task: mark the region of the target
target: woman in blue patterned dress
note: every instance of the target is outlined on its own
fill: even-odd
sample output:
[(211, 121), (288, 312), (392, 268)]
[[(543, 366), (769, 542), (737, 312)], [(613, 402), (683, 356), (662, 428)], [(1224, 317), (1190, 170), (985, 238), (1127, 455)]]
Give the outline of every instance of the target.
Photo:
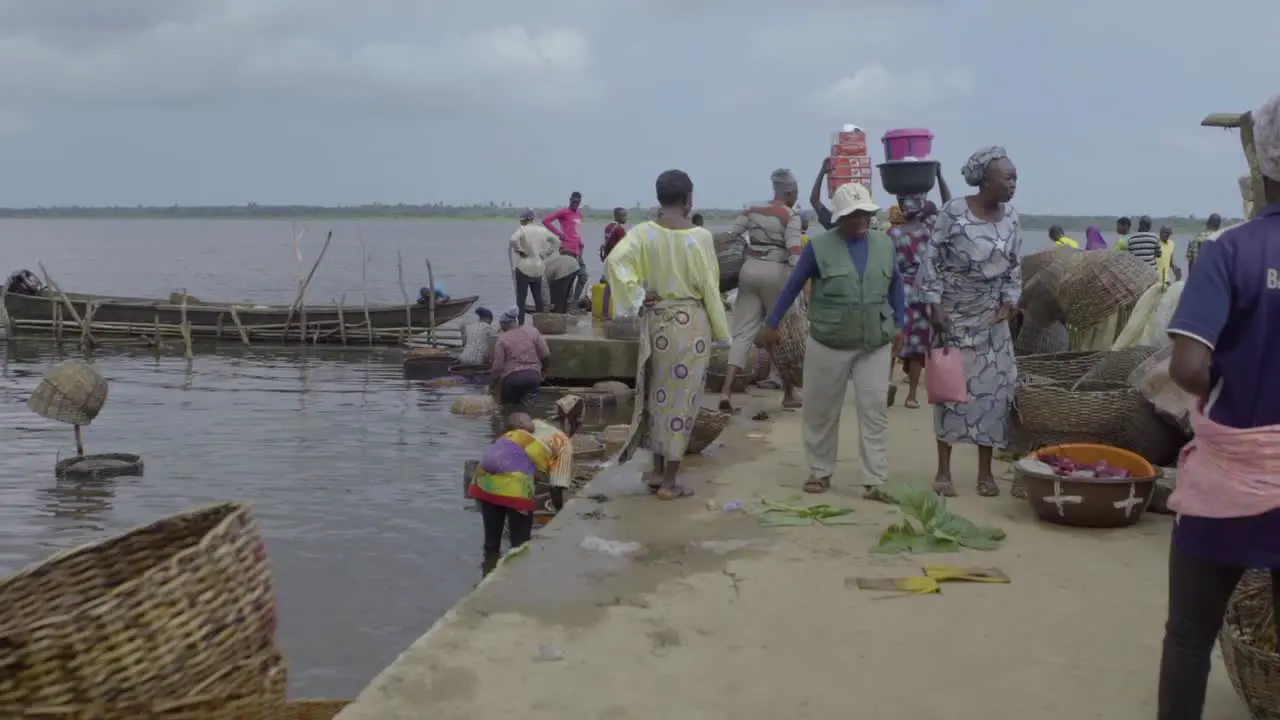
[(935, 405), (938, 464), (933, 488), (941, 494), (954, 497), (950, 451), (956, 442), (978, 446), (977, 490), (980, 496), (991, 497), (1000, 494), (992, 469), (992, 449), (1008, 447), (1016, 378), (1016, 364), (1009, 324), (1020, 298), (1021, 280), (1019, 261), (1021, 238), (1018, 215), (1009, 203), (1016, 189), (1017, 172), (1004, 149), (993, 145), (976, 152), (963, 167), (965, 181), (977, 189), (976, 194), (951, 200), (940, 209), (931, 241), (925, 245), (917, 283), (920, 298), (928, 305), (934, 332), (933, 346), (957, 349), (963, 358), (969, 401)]

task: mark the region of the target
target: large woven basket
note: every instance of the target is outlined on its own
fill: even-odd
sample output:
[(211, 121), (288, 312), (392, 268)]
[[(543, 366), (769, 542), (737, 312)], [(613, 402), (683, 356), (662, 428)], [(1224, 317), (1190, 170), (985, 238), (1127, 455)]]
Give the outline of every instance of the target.
[(1016, 392), (1016, 408), (1019, 421), (1026, 432), (1034, 434), (1054, 434), (1067, 437), (1083, 436), (1099, 438), (1123, 438), (1126, 424), (1144, 412), (1142, 397), (1136, 389), (1122, 383), (1080, 382), (1071, 383), (1046, 381), (1031, 377), (1020, 378)]
[(551, 313), (536, 313), (532, 315), (532, 323), (534, 328), (544, 335), (562, 335), (567, 332), (568, 322), (571, 316), (565, 314)]
[(803, 367), (809, 329), (806, 313), (797, 302), (786, 314), (779, 327), (780, 338), (777, 346), (774, 350), (774, 356), (777, 362), (779, 376), (785, 378), (796, 387), (802, 386), (803, 378)]
[(1190, 438), (1172, 421), (1162, 417), (1151, 403), (1140, 396), (1138, 407), (1125, 423), (1122, 434), (1112, 439), (1111, 444), (1127, 449), (1140, 455), (1157, 466), (1166, 466), (1175, 464), (1180, 450)]
[(280, 712), (272, 716), (269, 720), (332, 720), (351, 702), (346, 700), (299, 700), (288, 702)]
[(191, 686), (178, 696), (149, 698), (144, 700), (122, 701), (104, 698), (91, 702), (36, 706), (0, 705), (0, 717), (27, 720), (272, 720), (278, 718), (293, 718), (287, 712), (291, 704), (286, 701), (287, 667), (279, 653), (273, 653), (251, 660), (229, 664), (203, 682)]
[(1069, 348), (1068, 328), (1060, 321), (1056, 321), (1046, 324), (1041, 321), (1030, 319), (1022, 324), (1014, 340), (1015, 353), (1020, 356), (1066, 352)]
[(720, 276), (720, 293), (728, 292), (738, 287), (739, 277), (741, 270), (746, 258), (746, 242), (742, 238), (730, 236), (726, 233), (720, 233), (715, 236), (715, 244)]
[(87, 425), (97, 416), (105, 403), (108, 393), (108, 382), (92, 365), (77, 359), (67, 359), (58, 365), (45, 376), (29, 399), (27, 405), (30, 410), (47, 419), (70, 424)]
[(1269, 590), (1272, 580), (1268, 571), (1251, 570), (1246, 572), (1229, 603), (1219, 640), (1225, 666), (1232, 684), (1255, 720), (1280, 720), (1280, 653), (1259, 646), (1263, 632), (1274, 632), (1275, 612)]
[(1024, 273), (1024, 288), (1019, 303), (1030, 319), (1042, 325), (1065, 319), (1065, 313), (1059, 296), (1060, 288), (1065, 280), (1082, 260), (1083, 254), (1070, 249), (1055, 250), (1053, 257), (1028, 281)]
[(1055, 246), (1047, 249), (1028, 254), (1020, 258), (1021, 278), (1024, 290), (1031, 281), (1035, 277), (1055, 260), (1067, 254), (1076, 252), (1075, 249)]
[(76, 705), (109, 699), (116, 703), (150, 702), (158, 698), (182, 698), (195, 687), (212, 696), (225, 697), (244, 684), (240, 677), (212, 683), (226, 667), (275, 655), (276, 603), (264, 545), (247, 506), (228, 503), (176, 515), (114, 537), (57, 554), (0, 582), (0, 705), (41, 706)]
[(1098, 381), (1127, 383), (1129, 375), (1144, 361), (1159, 349), (1154, 346), (1136, 346), (1119, 350), (1098, 352), (1096, 364), (1083, 376), (1086, 381)]
[[(716, 393), (722, 392), (729, 367), (728, 362), (729, 348), (721, 346), (714, 346), (711, 350), (704, 385), (704, 389), (709, 392)], [(754, 365), (737, 373), (732, 389), (735, 394), (745, 392), (748, 385), (755, 380), (753, 376), (755, 369)]]
[(1058, 299), (1064, 312), (1068, 324), (1084, 328), (1093, 326), (1125, 307), (1134, 304), (1157, 280), (1156, 269), (1127, 251), (1109, 250), (1081, 253), (1082, 257), (1065, 277), (1058, 290)]
[(698, 412), (685, 454), (697, 454), (702, 452), (714, 442), (728, 425), (730, 418), (730, 414), (700, 408)]
[(1080, 379), (1096, 365), (1098, 352), (1060, 352), (1056, 353), (1020, 356), (1016, 358), (1018, 377), (1046, 379), (1053, 381), (1071, 383)]

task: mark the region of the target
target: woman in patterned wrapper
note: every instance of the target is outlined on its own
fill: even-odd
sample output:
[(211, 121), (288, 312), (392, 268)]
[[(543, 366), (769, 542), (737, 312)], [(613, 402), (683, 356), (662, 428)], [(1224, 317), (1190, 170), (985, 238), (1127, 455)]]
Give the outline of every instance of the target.
[[(924, 195), (900, 195), (897, 206), (903, 215), (903, 222), (891, 227), (887, 233), (894, 243), (907, 294), (907, 321), (895, 345), (895, 355), (901, 362), (908, 379), (908, 389), (904, 407), (914, 409), (919, 407), (918, 386), (931, 341), (932, 334), (927, 305), (921, 301), (915, 283), (920, 267), (920, 258), (931, 237), (938, 212), (937, 206)], [(892, 383), (892, 365), (887, 403), (891, 407), (896, 401), (897, 385)], [(950, 200), (949, 190), (944, 181), (940, 186), (943, 204)]]
[(1016, 378), (1016, 364), (1009, 321), (1015, 315), (1021, 291), (1020, 252), (1022, 242), (1018, 215), (1009, 203), (1016, 191), (1017, 173), (1004, 148), (992, 145), (973, 154), (962, 170), (966, 183), (978, 189), (976, 194), (946, 202), (935, 221), (932, 240), (924, 246), (917, 278), (917, 297), (928, 305), (934, 332), (932, 347), (947, 347), (962, 354), (969, 401), (934, 405), (938, 463), (933, 489), (944, 496), (955, 496), (951, 465), (952, 447), (956, 442), (978, 445), (977, 494), (988, 498), (1000, 494), (992, 470), (992, 449), (1008, 447)]
[(679, 169), (662, 172), (655, 184), (660, 209), (655, 219), (634, 226), (607, 257), (604, 269), (615, 299), (615, 313), (620, 317), (639, 314), (640, 321), (636, 408), (632, 419), (631, 436), (622, 454), (628, 458), (636, 447), (647, 446), (654, 454), (653, 473), (645, 479), (651, 491), (664, 501), (693, 494), (676, 480), (700, 406), (712, 342), (730, 340), (729, 326), (720, 292), (719, 266), (711, 232), (690, 222), (693, 185), (688, 175)]

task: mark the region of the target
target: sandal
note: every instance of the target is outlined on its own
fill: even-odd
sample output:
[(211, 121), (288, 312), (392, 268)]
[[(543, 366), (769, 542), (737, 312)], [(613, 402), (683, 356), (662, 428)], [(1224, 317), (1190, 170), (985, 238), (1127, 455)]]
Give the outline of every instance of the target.
[(660, 500), (666, 501), (689, 497), (694, 495), (693, 491), (678, 484), (674, 484), (669, 486), (662, 486), (656, 490), (656, 497)]
[(866, 500), (893, 505), (897, 504), (895, 500), (889, 495), (879, 486), (867, 486), (862, 497)]
[(986, 477), (978, 480), (977, 485), (977, 491), (979, 496), (984, 497), (997, 497), (1001, 493), (998, 485), (993, 477)]
[(920, 403), (914, 399), (909, 399), (904, 402), (904, 408), (911, 409), (917, 409), (920, 407)]
[(945, 497), (956, 497), (957, 494), (952, 481), (950, 478), (935, 478), (932, 486), (932, 490), (939, 495)]
[(1020, 480), (1015, 479), (1012, 483), (1010, 491), (1010, 495), (1014, 498), (1019, 499), (1026, 499), (1027, 495), (1025, 488)]
[(799, 409), (803, 406), (803, 402), (798, 398), (791, 398), (782, 400), (781, 407), (785, 410), (790, 410)]
[(804, 484), (802, 488), (805, 493), (818, 494), (825, 493), (830, 487), (830, 477), (823, 478), (815, 477), (810, 477)]
[(894, 406), (896, 398), (897, 392), (897, 386), (891, 384), (888, 388), (887, 395), (887, 399), (886, 403), (888, 407)]
[(735, 412), (733, 407), (731, 403), (727, 400), (719, 400), (718, 409), (721, 412), (732, 414)]

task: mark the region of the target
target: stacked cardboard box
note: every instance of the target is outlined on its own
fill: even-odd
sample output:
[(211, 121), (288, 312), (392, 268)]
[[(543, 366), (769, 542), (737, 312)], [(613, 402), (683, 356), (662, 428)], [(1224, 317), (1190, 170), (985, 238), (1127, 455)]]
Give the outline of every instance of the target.
[(827, 178), (829, 196), (834, 194), (839, 187), (850, 182), (857, 182), (870, 189), (872, 185), (872, 165), (868, 150), (866, 136), (862, 129), (847, 124), (843, 129), (832, 134), (831, 155), (831, 170)]

